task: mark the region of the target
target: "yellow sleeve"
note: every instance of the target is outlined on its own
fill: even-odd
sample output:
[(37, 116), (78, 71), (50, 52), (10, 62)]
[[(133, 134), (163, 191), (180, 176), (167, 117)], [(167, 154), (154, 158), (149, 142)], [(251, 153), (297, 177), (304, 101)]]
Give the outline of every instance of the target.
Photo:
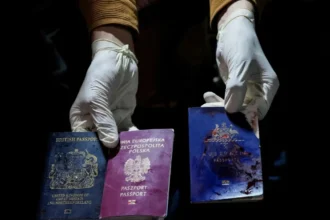
[[(216, 16), (221, 10), (230, 5), (230, 4), (238, 0), (210, 0), (210, 21), (211, 27), (214, 25), (214, 21), (216, 17)], [(260, 15), (265, 5), (268, 1), (269, 0), (250, 0), (256, 7)]]
[(110, 24), (121, 25), (125, 26), (138, 32), (138, 25), (136, 0), (79, 0), (80, 8), (87, 23), (89, 30), (91, 31), (97, 27)]

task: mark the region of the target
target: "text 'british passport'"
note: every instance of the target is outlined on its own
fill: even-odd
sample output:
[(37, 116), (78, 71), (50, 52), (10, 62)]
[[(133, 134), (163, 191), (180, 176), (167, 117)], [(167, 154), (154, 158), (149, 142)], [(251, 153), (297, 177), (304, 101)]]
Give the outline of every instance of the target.
[(51, 133), (50, 142), (44, 178), (40, 203), (39, 219), (44, 220), (79, 219), (90, 220), (99, 219), (100, 210), (106, 167), (106, 160), (100, 143), (95, 133), (91, 132), (61, 132), (57, 133)]
[(108, 160), (107, 171), (103, 194), (101, 209), (101, 218), (112, 219), (147, 219), (163, 217), (167, 216), (170, 176), (172, 157), (174, 134), (173, 129), (152, 129), (148, 130), (130, 131), (120, 133), (120, 150), (116, 156)]
[(254, 131), (249, 124), (242, 113), (227, 114), (223, 107), (198, 107), (189, 109), (189, 141), (190, 161), (191, 203), (226, 202), (232, 202), (244, 200), (258, 200), (262, 199), (263, 191), (263, 185), (260, 147), (258, 138)]

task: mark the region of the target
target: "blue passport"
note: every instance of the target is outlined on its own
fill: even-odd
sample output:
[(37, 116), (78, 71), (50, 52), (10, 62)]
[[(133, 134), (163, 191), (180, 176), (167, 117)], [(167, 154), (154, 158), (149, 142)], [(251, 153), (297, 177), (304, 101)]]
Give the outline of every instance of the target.
[(104, 152), (95, 132), (59, 132), (51, 134), (48, 155), (46, 159), (46, 164), (39, 211), (38, 216), (39, 220), (56, 220), (69, 219), (90, 220), (99, 219), (101, 201), (102, 197), (104, 181), (106, 169), (106, 160)]
[(224, 108), (220, 107), (198, 107), (194, 108), (189, 108), (189, 146), (190, 168), (191, 203), (231, 202), (250, 200), (258, 200), (262, 199), (263, 191), (263, 185), (261, 161), (261, 156), (259, 140), (254, 131), (247, 121), (242, 113), (227, 114)]

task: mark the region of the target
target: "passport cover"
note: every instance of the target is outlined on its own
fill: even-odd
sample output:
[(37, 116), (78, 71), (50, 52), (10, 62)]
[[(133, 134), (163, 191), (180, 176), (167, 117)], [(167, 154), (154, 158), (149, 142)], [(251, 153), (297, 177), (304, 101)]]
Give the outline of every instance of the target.
[(107, 171), (101, 207), (101, 218), (137, 216), (166, 217), (167, 213), (170, 176), (174, 135), (173, 129), (151, 129), (149, 130), (143, 130), (123, 132), (120, 133), (120, 149), (117, 155), (112, 159), (108, 159)]
[(60, 132), (51, 134), (48, 155), (44, 178), (40, 203), (40, 211), (38, 214), (40, 220), (54, 220), (69, 219), (90, 220), (99, 219), (101, 200), (103, 190), (106, 166), (106, 160), (100, 143), (95, 132)]
[(261, 199), (263, 194), (263, 187), (260, 146), (258, 138), (242, 113), (230, 114), (226, 114), (224, 107), (197, 107), (189, 109), (189, 143), (191, 194), (191, 203), (198, 203), (234, 201), (239, 201), (243, 199)]

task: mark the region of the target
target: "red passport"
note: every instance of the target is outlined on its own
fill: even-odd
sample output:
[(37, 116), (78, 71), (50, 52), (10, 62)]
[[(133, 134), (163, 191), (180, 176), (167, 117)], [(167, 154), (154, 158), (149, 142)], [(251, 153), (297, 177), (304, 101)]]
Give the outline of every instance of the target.
[(169, 190), (171, 167), (174, 133), (173, 129), (152, 129), (150, 130), (144, 130), (124, 132), (120, 132), (120, 149), (117, 155), (113, 158), (108, 160), (106, 177), (104, 186), (100, 217), (108, 219), (151, 219), (164, 218), (167, 214)]

